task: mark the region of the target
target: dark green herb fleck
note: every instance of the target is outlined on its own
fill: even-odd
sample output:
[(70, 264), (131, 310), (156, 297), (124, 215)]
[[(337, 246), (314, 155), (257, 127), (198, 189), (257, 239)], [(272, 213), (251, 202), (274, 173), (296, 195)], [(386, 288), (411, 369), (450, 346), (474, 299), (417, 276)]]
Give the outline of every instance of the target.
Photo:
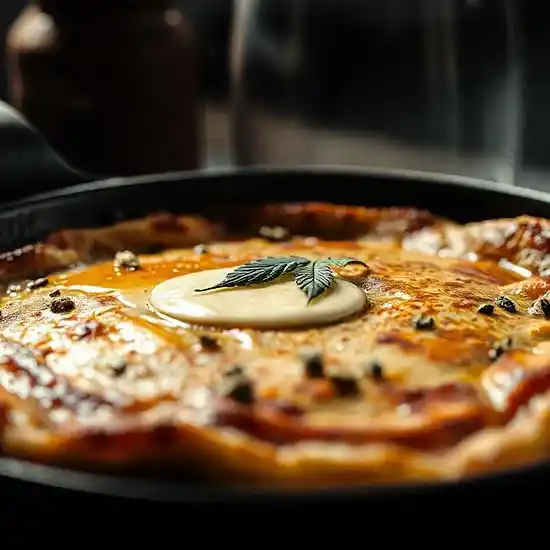
[(216, 339), (210, 336), (206, 335), (201, 335), (199, 339), (202, 348), (208, 351), (216, 351), (220, 349), (219, 343)]
[(234, 375), (226, 378), (222, 392), (223, 395), (228, 398), (243, 404), (249, 404), (253, 403), (255, 398), (253, 385), (250, 379), (243, 375)]
[(357, 379), (351, 376), (334, 375), (329, 377), (335, 389), (337, 394), (341, 397), (349, 397), (359, 395), (360, 389)]
[(512, 337), (507, 337), (493, 344), (492, 348), (489, 351), (489, 357), (493, 362), (500, 357), (506, 352), (511, 349), (512, 345), (513, 345), (513, 341)]
[(318, 350), (306, 348), (300, 351), (301, 359), (304, 365), (305, 374), (307, 378), (324, 378), (325, 374), (324, 370), (324, 363), (322, 354)]
[(495, 302), (497, 306), (506, 311), (510, 313), (516, 313), (517, 309), (516, 305), (511, 299), (506, 296), (500, 296), (496, 298)]
[(383, 379), (384, 377), (384, 373), (383, 366), (379, 363), (375, 361), (369, 365), (367, 372), (374, 380), (379, 381)]
[(528, 309), (528, 314), (534, 316), (543, 315), (546, 319), (550, 319), (550, 293), (547, 293), (534, 301)]
[(121, 376), (126, 372), (127, 368), (127, 364), (124, 358), (119, 358), (117, 359), (111, 363), (110, 367), (112, 371), (115, 376)]
[(478, 308), (477, 312), (484, 315), (493, 315), (495, 309), (493, 304), (485, 303), (487, 304), (483, 304)]
[(56, 299), (51, 302), (50, 308), (53, 313), (59, 314), (66, 313), (72, 311), (75, 307), (74, 301), (70, 298), (59, 298), (61, 299)]
[(545, 318), (550, 318), (550, 300), (546, 298), (542, 297), (539, 301), (540, 308)]
[(433, 330), (435, 327), (435, 318), (421, 314), (413, 318), (413, 327), (417, 330)]

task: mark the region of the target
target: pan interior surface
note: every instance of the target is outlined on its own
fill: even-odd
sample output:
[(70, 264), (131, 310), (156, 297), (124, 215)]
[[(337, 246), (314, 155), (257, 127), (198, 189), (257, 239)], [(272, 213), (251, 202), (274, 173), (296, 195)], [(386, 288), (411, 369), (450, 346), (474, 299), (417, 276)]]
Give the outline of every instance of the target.
[[(0, 212), (0, 250), (7, 251), (36, 242), (59, 229), (99, 227), (161, 211), (196, 214), (216, 204), (230, 208), (233, 203), (261, 204), (268, 202), (330, 202), (349, 205), (418, 207), (459, 222), (518, 216), (525, 214), (550, 218), (550, 196), (543, 193), (474, 180), (405, 172), (384, 172), (336, 169), (307, 169), (290, 170), (264, 169), (207, 173), (163, 175), (130, 179), (118, 179), (86, 184), (13, 203)], [(289, 501), (403, 498), (408, 495), (453, 493), (478, 487), (484, 492), (504, 480), (515, 483), (549, 474), (550, 468), (544, 464), (459, 482), (403, 486), (365, 487), (290, 492), (236, 487), (215, 487), (179, 480), (159, 480), (141, 477), (125, 477), (68, 470), (2, 458), (0, 462), (0, 474), (7, 480), (63, 490), (79, 491), (131, 498), (191, 502), (223, 500), (266, 501), (280, 500)]]

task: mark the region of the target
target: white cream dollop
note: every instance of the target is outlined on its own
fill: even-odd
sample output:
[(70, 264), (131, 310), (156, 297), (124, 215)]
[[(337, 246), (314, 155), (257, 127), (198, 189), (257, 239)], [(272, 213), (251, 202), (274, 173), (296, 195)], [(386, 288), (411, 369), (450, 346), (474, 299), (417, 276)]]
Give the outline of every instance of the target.
[(150, 303), (158, 312), (181, 321), (196, 324), (225, 327), (270, 329), (303, 328), (325, 325), (342, 320), (362, 310), (366, 303), (365, 293), (351, 282), (335, 277), (330, 289), (309, 304), (305, 295), (297, 286), (291, 276), (285, 276), (277, 280), (260, 285), (196, 292), (196, 289), (210, 287), (220, 282), (232, 269), (213, 269), (194, 273), (165, 280), (153, 288), (150, 297)]

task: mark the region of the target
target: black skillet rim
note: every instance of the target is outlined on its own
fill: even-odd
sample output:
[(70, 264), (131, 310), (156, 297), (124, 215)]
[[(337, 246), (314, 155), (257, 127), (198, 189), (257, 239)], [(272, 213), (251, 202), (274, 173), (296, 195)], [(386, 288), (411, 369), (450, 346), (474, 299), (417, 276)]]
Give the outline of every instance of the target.
[(217, 178), (241, 178), (260, 177), (264, 175), (281, 177), (305, 175), (336, 176), (365, 176), (369, 178), (377, 177), (427, 182), (436, 185), (469, 188), (473, 190), (485, 191), (514, 196), (550, 203), (550, 193), (538, 190), (473, 177), (431, 172), (401, 169), (394, 169), (331, 165), (305, 165), (297, 167), (276, 167), (259, 165), (247, 168), (211, 168), (193, 171), (162, 173), (131, 177), (116, 177), (80, 183), (66, 187), (33, 194), (29, 196), (4, 203), (0, 208), (0, 215), (5, 211), (27, 206), (32, 204), (111, 188), (152, 184), (156, 182), (195, 180)]
[[(293, 491), (230, 485), (220, 486), (190, 483), (144, 477), (130, 477), (72, 469), (27, 461), (9, 457), (0, 457), (0, 478), (23, 483), (93, 495), (145, 501), (200, 503), (229, 502), (234, 503), (279, 503), (331, 502), (349, 500), (368, 502), (409, 497), (436, 495), (469, 491), (475, 488), (490, 489), (500, 485), (504, 482), (517, 483), (528, 478), (532, 480), (543, 474), (550, 475), (550, 462), (543, 462), (470, 478), (466, 480), (373, 486), (335, 487), (319, 489)], [(493, 182), (475, 178), (415, 171), (358, 167), (318, 166), (292, 168), (265, 167), (261, 166), (246, 169), (220, 168), (190, 172), (148, 175), (129, 178), (114, 178), (93, 182), (88, 182), (65, 188), (37, 194), (4, 204), (0, 209), (1, 215), (44, 202), (124, 186), (135, 186), (152, 184), (156, 182), (216, 178), (260, 177), (267, 174), (277, 176), (321, 175), (344, 176), (349, 175), (423, 181), (437, 185), (467, 188), (529, 199), (550, 204), (550, 193)]]

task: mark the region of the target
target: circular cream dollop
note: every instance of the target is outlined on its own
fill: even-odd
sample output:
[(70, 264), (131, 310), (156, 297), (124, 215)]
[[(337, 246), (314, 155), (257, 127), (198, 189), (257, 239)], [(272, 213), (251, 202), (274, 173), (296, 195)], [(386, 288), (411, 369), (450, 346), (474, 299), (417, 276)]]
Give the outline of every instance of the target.
[(162, 314), (190, 323), (223, 327), (276, 329), (293, 328), (305, 328), (332, 323), (353, 315), (364, 308), (366, 301), (365, 293), (350, 282), (334, 277), (332, 287), (308, 305), (306, 296), (297, 286), (291, 275), (265, 284), (225, 289), (219, 289), (196, 293), (196, 289), (210, 287), (220, 282), (232, 269), (216, 269), (203, 271), (169, 279), (154, 287), (150, 296), (150, 304)]

